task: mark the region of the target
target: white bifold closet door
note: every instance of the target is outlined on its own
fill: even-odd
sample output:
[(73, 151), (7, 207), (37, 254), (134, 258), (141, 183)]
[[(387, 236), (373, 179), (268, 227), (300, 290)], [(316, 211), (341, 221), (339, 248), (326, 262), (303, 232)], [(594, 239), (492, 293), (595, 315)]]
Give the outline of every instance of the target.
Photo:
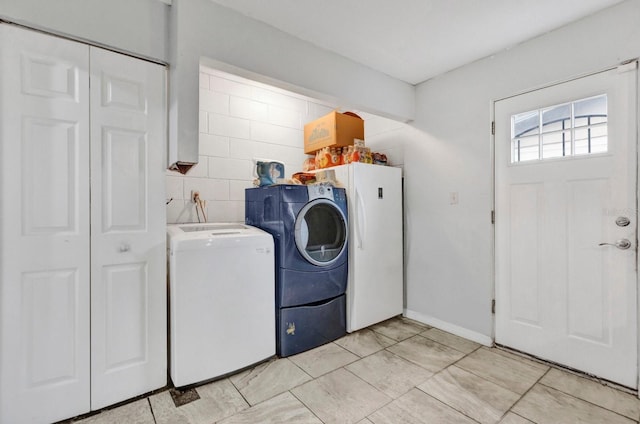
[(0, 182), (0, 423), (52, 422), (88, 411), (90, 402), (90, 286), (89, 111), (89, 76), (87, 70), (89, 51), (88, 46), (0, 24), (0, 84)]
[(97, 409), (165, 385), (167, 376), (166, 338), (166, 236), (165, 193), (165, 71), (161, 66), (93, 47), (90, 53), (91, 87), (91, 334), (91, 407)]
[(75, 416), (163, 386), (166, 380), (165, 223), (164, 209), (165, 92), (165, 68), (94, 47), (5, 24), (0, 24), (0, 322), (0, 423), (48, 423)]

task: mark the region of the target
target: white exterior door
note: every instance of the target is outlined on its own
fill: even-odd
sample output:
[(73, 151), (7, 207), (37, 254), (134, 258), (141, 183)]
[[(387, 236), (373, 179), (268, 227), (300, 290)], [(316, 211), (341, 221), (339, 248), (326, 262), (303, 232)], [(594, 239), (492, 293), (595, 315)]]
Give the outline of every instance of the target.
[(97, 409), (166, 385), (166, 246), (165, 187), (166, 115), (165, 98), (166, 88), (164, 67), (97, 48), (91, 48), (91, 252), (92, 256), (91, 279), (91, 327), (92, 409)]
[(637, 244), (636, 141), (637, 103), (637, 71), (634, 63), (616, 69), (507, 99), (495, 102), (496, 239), (496, 342), (633, 388), (637, 388), (637, 275), (636, 258)]
[(0, 28), (0, 346), (0, 423), (51, 422), (88, 412), (90, 394), (89, 357), (89, 276), (90, 272), (89, 199), (89, 122), (88, 46), (3, 24)]

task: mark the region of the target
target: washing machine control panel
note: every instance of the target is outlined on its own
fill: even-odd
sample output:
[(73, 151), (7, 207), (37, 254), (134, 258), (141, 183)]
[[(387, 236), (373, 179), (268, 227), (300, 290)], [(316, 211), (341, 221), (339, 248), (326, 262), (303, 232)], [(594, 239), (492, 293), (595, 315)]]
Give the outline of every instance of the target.
[(325, 184), (321, 183), (322, 184), (316, 184), (307, 186), (309, 201), (320, 198), (330, 199), (330, 200), (334, 201), (333, 186), (329, 184)]

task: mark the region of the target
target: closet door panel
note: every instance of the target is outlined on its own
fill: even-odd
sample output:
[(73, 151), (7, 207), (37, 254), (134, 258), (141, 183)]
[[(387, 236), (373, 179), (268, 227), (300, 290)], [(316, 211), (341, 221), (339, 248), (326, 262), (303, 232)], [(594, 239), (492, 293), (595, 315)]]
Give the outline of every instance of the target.
[(140, 365), (149, 360), (148, 346), (146, 332), (149, 324), (146, 319), (148, 284), (146, 264), (142, 263), (129, 263), (119, 265), (103, 266), (102, 280), (104, 292), (96, 294), (102, 296), (104, 308), (102, 313), (106, 314), (105, 343), (105, 368), (107, 372), (111, 372), (134, 365)]
[(102, 176), (103, 180), (102, 205), (102, 232), (107, 233), (127, 231), (145, 231), (147, 214), (146, 194), (147, 184), (147, 166), (148, 146), (147, 133), (140, 131), (131, 131), (115, 128), (105, 127), (102, 133)]
[(22, 141), (21, 156), (28, 159), (22, 162), (22, 184), (23, 235), (41, 235), (65, 232), (73, 233), (78, 231), (78, 198), (77, 153), (83, 140), (79, 139), (79, 122), (39, 117), (23, 117), (22, 122)]
[(89, 48), (85, 45), (0, 23), (0, 175), (0, 374), (0, 423), (51, 422), (88, 412), (90, 408), (90, 363), (89, 292), (90, 288), (89, 179), (89, 87), (88, 75)]
[(166, 234), (164, 164), (166, 128), (165, 69), (161, 66), (96, 48), (91, 48), (91, 93), (92, 149), (91, 174), (92, 209), (91, 213), (92, 283), (91, 316), (92, 321), (92, 408), (97, 409), (166, 385)]

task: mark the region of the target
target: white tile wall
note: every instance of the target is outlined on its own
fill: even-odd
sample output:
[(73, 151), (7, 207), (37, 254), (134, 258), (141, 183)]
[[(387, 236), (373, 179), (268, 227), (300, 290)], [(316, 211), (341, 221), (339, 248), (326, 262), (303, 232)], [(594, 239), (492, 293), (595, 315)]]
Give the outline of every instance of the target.
[(200, 155), (211, 157), (213, 156), (218, 157), (228, 157), (230, 152), (230, 138), (225, 136), (219, 136), (205, 133), (201, 133), (199, 139), (199, 151)]
[(303, 148), (303, 132), (301, 129), (289, 128), (264, 122), (252, 121), (251, 124), (251, 132), (254, 140), (274, 144), (287, 145), (289, 146)]
[(199, 113), (199, 134), (208, 133), (208, 125), (207, 112), (205, 111), (200, 110)]
[(251, 128), (253, 121), (248, 120), (215, 113), (207, 113), (208, 119), (208, 133), (216, 135), (247, 139), (251, 139)]
[[(202, 67), (200, 75), (200, 99), (199, 126), (200, 138), (199, 163), (185, 175), (168, 170), (166, 179), (168, 203), (167, 208), (167, 223), (198, 222), (195, 205), (191, 200), (191, 191), (198, 191), (205, 202), (208, 222), (244, 222), (244, 190), (253, 186), (253, 158), (278, 160), (284, 162), (286, 176), (301, 171), (303, 161), (307, 157), (303, 151), (303, 125), (330, 112), (334, 107), (319, 101), (232, 75)], [(368, 146), (371, 139), (377, 149), (394, 158), (392, 163), (402, 165), (402, 132), (408, 125), (367, 114), (360, 114), (365, 120), (365, 136)]]
[(304, 99), (299, 96), (292, 95), (292, 93), (284, 93), (279, 90), (274, 92), (272, 89), (261, 87), (256, 85), (252, 87), (251, 91), (253, 99), (272, 105), (281, 107), (290, 110), (296, 110), (302, 113), (306, 113), (308, 109), (307, 103), (311, 100)]
[(246, 80), (242, 81), (229, 79), (234, 77), (230, 75), (225, 78), (210, 74), (208, 69), (202, 67), (202, 71), (201, 75), (209, 76), (210, 89), (216, 91), (238, 97), (251, 98), (251, 88), (252, 86), (251, 81)]
[(206, 89), (199, 89), (199, 107), (201, 111), (220, 114), (228, 116), (230, 109), (230, 95), (219, 93)]
[(239, 97), (230, 97), (230, 115), (235, 117), (258, 121), (266, 121), (268, 118), (268, 110), (269, 106), (268, 104)]

